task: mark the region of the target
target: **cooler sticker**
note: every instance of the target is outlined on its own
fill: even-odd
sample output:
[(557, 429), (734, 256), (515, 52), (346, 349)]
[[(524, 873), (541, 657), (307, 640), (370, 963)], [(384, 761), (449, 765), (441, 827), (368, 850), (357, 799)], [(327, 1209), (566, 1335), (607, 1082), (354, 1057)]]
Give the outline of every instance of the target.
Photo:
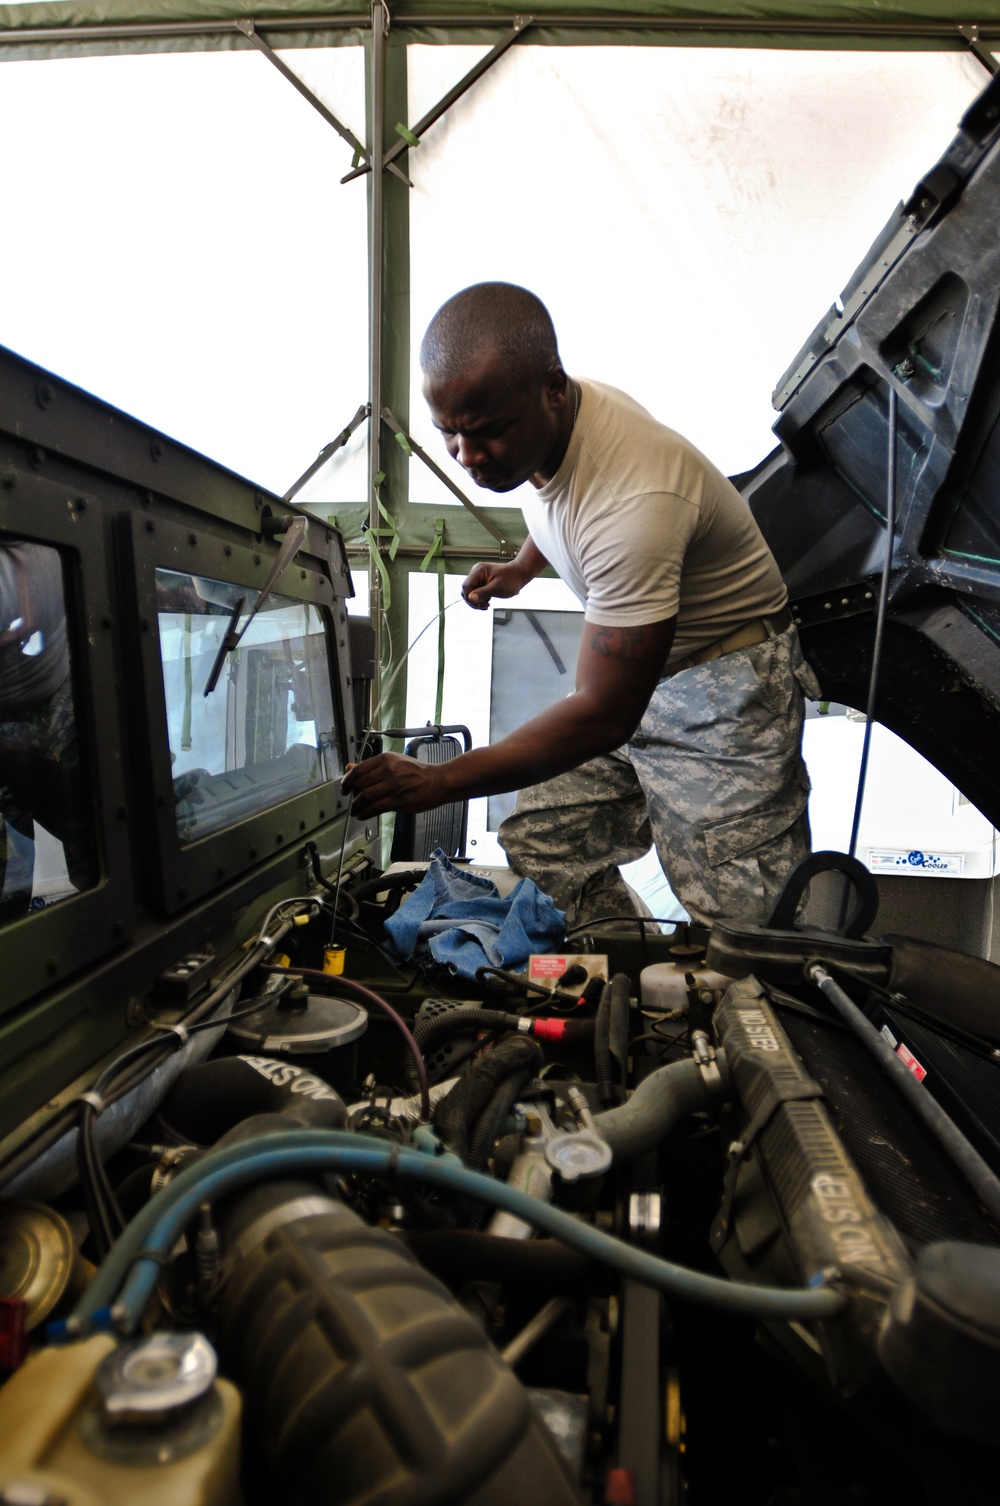
[(927, 1074), (927, 1069), (918, 1061), (904, 1044), (900, 1043), (896, 1049), (896, 1054), (917, 1079), (922, 1082)]
[(868, 866), (871, 872), (900, 872), (953, 875), (960, 875), (964, 872), (965, 853), (930, 852), (917, 849), (906, 850), (898, 849), (870, 849), (868, 855)]
[(897, 1040), (887, 1025), (883, 1025), (881, 1029), (881, 1034), (886, 1040), (891, 1047), (895, 1048), (897, 1045)]

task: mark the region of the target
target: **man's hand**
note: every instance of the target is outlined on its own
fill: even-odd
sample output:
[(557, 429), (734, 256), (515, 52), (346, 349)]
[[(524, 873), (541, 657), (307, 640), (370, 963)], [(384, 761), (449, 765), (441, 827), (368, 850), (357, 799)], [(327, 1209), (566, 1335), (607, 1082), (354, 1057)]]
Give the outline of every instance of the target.
[(341, 786), (344, 792), (353, 796), (353, 815), (361, 820), (390, 811), (422, 812), (446, 803), (449, 797), (443, 786), (443, 767), (424, 764), (409, 756), (386, 752), (348, 767)]
[(480, 562), (475, 565), (463, 583), (461, 593), (465, 602), (474, 609), (485, 610), (494, 597), (507, 599), (517, 595), (526, 583), (515, 561), (502, 562)]
[(475, 609), (485, 610), (494, 597), (507, 599), (518, 594), (523, 587), (546, 568), (547, 562), (529, 535), (514, 560), (503, 562), (480, 562), (475, 565), (462, 585), (461, 594), (466, 603)]

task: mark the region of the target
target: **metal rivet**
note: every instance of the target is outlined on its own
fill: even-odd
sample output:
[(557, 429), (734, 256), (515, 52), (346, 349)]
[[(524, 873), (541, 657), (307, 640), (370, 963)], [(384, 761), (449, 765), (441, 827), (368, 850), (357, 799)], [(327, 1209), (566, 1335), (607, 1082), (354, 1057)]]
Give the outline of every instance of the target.
[(153, 460), (157, 462), (161, 459), (164, 453), (164, 447), (162, 442), (158, 439), (154, 439), (150, 445), (150, 453)]

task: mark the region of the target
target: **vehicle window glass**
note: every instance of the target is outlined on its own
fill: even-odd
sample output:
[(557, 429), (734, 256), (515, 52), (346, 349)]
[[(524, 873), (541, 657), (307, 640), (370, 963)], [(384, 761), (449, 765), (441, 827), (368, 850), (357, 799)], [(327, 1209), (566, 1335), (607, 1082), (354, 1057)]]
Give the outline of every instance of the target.
[[(584, 620), (582, 610), (536, 611), (497, 604), (490, 615), (492, 630), (492, 670), (490, 684), (490, 742), (495, 743), (572, 691)], [(513, 811), (516, 795), (511, 792), (488, 797), (488, 831), (496, 832), (501, 822)]]
[(239, 621), (244, 624), (260, 593), (234, 584), (157, 568), (156, 581), (159, 635), (178, 834), (183, 843), (197, 840), (341, 775), (343, 768), (336, 727), (324, 618), (317, 605), (272, 594), (225, 660), (214, 691), (204, 694), (236, 605), (243, 598)]
[(62, 556), (54, 547), (0, 535), (0, 925), (65, 899), (95, 884), (98, 866), (73, 679), (74, 657)]

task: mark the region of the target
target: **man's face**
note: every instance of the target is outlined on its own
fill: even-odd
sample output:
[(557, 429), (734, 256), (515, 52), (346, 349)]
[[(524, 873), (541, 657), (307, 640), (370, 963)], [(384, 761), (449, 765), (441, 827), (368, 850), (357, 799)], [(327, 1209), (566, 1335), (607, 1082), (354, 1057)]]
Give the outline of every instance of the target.
[(478, 486), (498, 492), (508, 492), (528, 480), (539, 486), (553, 476), (565, 451), (565, 430), (567, 380), (560, 368), (532, 384), (512, 381), (499, 356), (493, 354), (473, 360), (461, 377), (444, 380), (425, 375), (423, 390), (435, 427), (440, 431), (450, 456), (459, 462)]

